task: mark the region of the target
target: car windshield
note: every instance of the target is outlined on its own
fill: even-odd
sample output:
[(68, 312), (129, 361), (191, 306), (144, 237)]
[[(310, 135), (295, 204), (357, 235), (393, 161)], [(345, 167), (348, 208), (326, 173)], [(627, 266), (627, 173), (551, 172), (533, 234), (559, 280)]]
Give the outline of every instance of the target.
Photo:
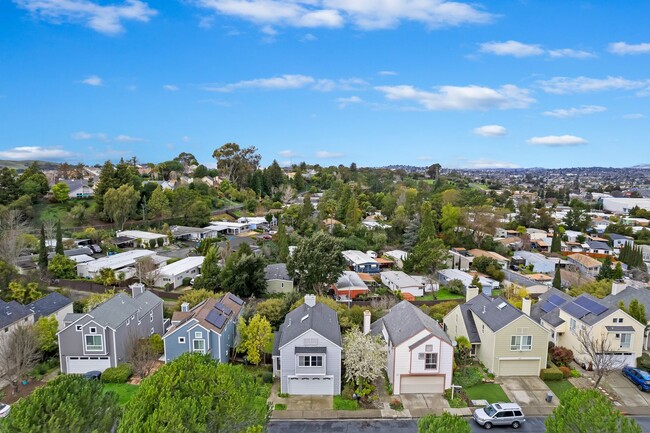
[(649, 373), (645, 371), (639, 370), (638, 372), (640, 377), (644, 380), (648, 381), (649, 379), (650, 381), (650, 373)]
[(4, 409), (7, 405), (2, 403), (0, 403), (0, 410)]
[(484, 408), (485, 414), (491, 417), (496, 413), (496, 409), (491, 405), (488, 405)]

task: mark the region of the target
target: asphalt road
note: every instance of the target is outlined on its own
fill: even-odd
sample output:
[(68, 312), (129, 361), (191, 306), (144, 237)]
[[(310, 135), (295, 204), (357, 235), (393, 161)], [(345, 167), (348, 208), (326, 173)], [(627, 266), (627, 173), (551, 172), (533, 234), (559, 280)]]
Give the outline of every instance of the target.
[[(271, 421), (268, 426), (269, 433), (363, 433), (417, 433), (417, 420), (352, 420), (350, 421)], [(527, 417), (525, 423), (517, 430), (507, 427), (494, 427), (491, 431), (500, 432), (545, 433), (544, 417)], [(636, 417), (637, 422), (641, 425), (642, 431), (650, 433), (650, 417)], [(484, 432), (485, 430), (473, 421), (469, 420), (473, 432)]]

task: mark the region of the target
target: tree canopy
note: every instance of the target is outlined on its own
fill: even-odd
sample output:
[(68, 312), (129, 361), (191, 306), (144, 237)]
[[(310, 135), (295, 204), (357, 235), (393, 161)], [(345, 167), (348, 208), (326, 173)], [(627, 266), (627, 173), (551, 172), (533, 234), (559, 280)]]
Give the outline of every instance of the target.
[(287, 270), (297, 281), (300, 288), (306, 291), (314, 291), (320, 294), (324, 293), (326, 286), (336, 282), (345, 269), (345, 260), (342, 255), (342, 246), (340, 241), (323, 232), (317, 232), (310, 237), (303, 239), (299, 242), (296, 249), (289, 258), (287, 264)]

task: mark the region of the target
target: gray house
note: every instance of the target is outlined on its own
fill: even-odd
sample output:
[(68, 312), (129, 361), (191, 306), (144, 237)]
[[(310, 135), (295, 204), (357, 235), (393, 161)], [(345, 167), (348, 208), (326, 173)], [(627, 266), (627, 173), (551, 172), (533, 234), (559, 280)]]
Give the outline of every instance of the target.
[(42, 317), (46, 317), (54, 315), (58, 323), (58, 330), (63, 330), (65, 317), (69, 314), (73, 313), (73, 301), (70, 299), (57, 292), (53, 292), (27, 305), (27, 308), (34, 312), (34, 319), (35, 321)]
[(132, 284), (132, 297), (125, 293), (119, 293), (86, 314), (67, 314), (64, 320), (64, 328), (58, 332), (61, 372), (66, 373), (85, 373), (89, 371), (101, 371), (127, 361), (131, 344), (137, 339), (149, 337), (152, 333), (163, 335), (165, 323), (163, 317), (163, 301), (150, 291), (146, 291), (143, 284)]
[(265, 278), (267, 285), (267, 293), (287, 293), (293, 291), (294, 285), (293, 280), (287, 270), (286, 264), (281, 263), (267, 265), (265, 268)]
[(273, 369), (274, 375), (281, 378), (280, 392), (296, 395), (339, 395), (341, 391), (341, 360), (342, 342), (340, 328), (336, 312), (327, 306), (316, 302), (315, 295), (306, 295), (304, 304), (287, 314), (285, 321), (276, 332), (273, 351)]
[(244, 309), (244, 301), (229, 292), (219, 299), (210, 298), (190, 309), (187, 303), (182, 304), (180, 312), (175, 312), (172, 318), (172, 325), (163, 337), (165, 352), (164, 356), (165, 362), (169, 362), (186, 352), (196, 352), (211, 355), (214, 359), (225, 363), (229, 361), (230, 351), (235, 343), (236, 326), (239, 318)]

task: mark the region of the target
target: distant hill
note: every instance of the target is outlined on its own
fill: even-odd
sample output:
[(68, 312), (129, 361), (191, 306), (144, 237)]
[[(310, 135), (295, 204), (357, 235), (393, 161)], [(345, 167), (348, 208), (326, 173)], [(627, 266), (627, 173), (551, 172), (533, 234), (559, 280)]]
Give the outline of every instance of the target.
[(21, 171), (34, 162), (37, 162), (42, 170), (56, 170), (60, 164), (58, 163), (48, 161), (32, 160), (0, 160), (0, 168), (8, 167), (16, 170), (17, 171)]
[(650, 169), (650, 164), (641, 164), (632, 167), (630, 168), (641, 169)]

